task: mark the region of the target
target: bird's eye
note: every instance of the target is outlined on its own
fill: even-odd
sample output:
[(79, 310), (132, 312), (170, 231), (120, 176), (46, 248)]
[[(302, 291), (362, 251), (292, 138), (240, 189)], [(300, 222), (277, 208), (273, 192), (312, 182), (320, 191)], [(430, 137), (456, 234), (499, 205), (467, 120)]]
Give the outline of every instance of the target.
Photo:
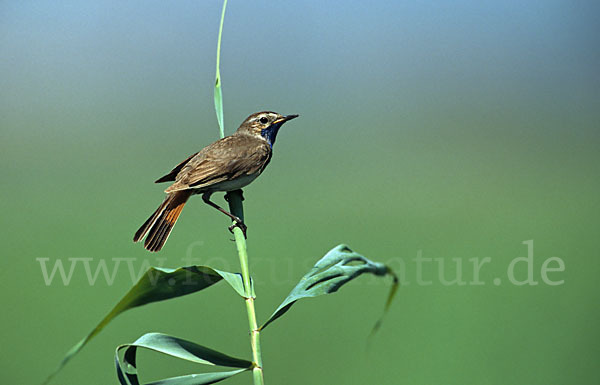
[(259, 120), (261, 124), (267, 124), (268, 122), (268, 118), (263, 116), (263, 118), (262, 116)]

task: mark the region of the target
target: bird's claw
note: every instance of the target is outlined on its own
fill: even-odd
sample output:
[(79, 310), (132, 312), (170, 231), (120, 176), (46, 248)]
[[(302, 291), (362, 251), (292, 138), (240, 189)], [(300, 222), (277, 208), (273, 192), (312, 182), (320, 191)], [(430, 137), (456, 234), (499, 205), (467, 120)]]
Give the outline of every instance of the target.
[(240, 220), (236, 220), (235, 223), (228, 227), (229, 231), (232, 233), (233, 233), (233, 229), (237, 227), (241, 229), (245, 239), (247, 239), (247, 235), (246, 234), (247, 230), (247, 226)]

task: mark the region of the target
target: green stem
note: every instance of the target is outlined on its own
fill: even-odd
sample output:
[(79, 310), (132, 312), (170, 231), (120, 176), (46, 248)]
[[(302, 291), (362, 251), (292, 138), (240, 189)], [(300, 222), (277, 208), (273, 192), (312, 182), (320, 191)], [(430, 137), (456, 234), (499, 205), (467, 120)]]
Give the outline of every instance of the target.
[[(245, 300), (248, 316), (251, 339), (252, 359), (254, 364), (253, 375), (255, 385), (264, 385), (260, 344), (260, 335), (256, 318), (254, 303), (254, 295), (252, 287), (248, 264), (248, 259), (245, 236), (239, 227), (235, 227), (233, 230), (239, 257), (244, 286)], [(223, 24), (228, 0), (224, 0), (223, 5), (219, 30), (217, 48), (215, 90), (214, 95), (215, 109), (219, 126), (221, 139), (225, 136), (224, 129), (223, 104), (220, 75), (220, 56)], [(228, 200), (231, 213), (239, 218), (243, 221), (244, 217), (243, 212), (243, 198), (241, 190), (237, 190), (226, 193), (226, 199)]]
[(220, 68), (220, 57), (222, 34), (223, 26), (227, 3), (227, 0), (224, 0), (223, 5), (218, 36), (217, 48), (216, 67), (215, 90), (214, 95), (215, 109), (220, 132), (220, 136), (222, 139), (225, 135), (224, 130), (224, 119), (223, 106), (221, 85)]
[[(233, 230), (241, 267), (241, 271), (244, 285), (245, 299), (249, 323), (249, 327), (251, 338), (252, 359), (255, 365), (253, 369), (254, 385), (264, 385), (260, 341), (260, 334), (256, 318), (254, 303), (254, 299), (251, 281), (248, 264), (248, 259), (245, 236), (239, 227), (235, 227)], [(229, 204), (230, 212), (242, 220), (244, 220), (242, 199), (242, 190), (237, 190), (227, 193), (226, 197)]]

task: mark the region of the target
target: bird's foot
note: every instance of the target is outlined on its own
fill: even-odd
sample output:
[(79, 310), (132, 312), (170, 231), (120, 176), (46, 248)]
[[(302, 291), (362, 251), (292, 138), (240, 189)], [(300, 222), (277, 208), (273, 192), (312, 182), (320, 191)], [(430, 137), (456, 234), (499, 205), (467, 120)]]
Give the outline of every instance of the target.
[(245, 239), (247, 239), (247, 235), (246, 234), (247, 230), (247, 226), (245, 225), (243, 221), (242, 222), (239, 218), (235, 220), (235, 223), (228, 227), (229, 231), (232, 233), (233, 233), (233, 229), (237, 227), (241, 229)]

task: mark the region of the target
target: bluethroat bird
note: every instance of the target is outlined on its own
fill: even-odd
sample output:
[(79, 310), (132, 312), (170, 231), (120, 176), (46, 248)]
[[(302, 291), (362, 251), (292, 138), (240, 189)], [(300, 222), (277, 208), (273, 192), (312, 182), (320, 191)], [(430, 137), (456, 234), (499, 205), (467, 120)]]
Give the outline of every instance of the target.
[(162, 248), (173, 228), (186, 202), (192, 195), (201, 194), (204, 202), (230, 217), (236, 223), (229, 228), (238, 226), (246, 236), (246, 225), (238, 218), (210, 200), (211, 195), (215, 192), (227, 192), (241, 189), (249, 184), (262, 173), (271, 160), (273, 147), (279, 130), (284, 123), (299, 116), (291, 115), (284, 116), (274, 112), (266, 111), (249, 115), (234, 134), (220, 139), (187, 158), (166, 175), (158, 179), (155, 183), (174, 181), (165, 191), (167, 196), (158, 208), (146, 221), (134, 235), (134, 242), (140, 241), (145, 237), (144, 248), (155, 253)]

